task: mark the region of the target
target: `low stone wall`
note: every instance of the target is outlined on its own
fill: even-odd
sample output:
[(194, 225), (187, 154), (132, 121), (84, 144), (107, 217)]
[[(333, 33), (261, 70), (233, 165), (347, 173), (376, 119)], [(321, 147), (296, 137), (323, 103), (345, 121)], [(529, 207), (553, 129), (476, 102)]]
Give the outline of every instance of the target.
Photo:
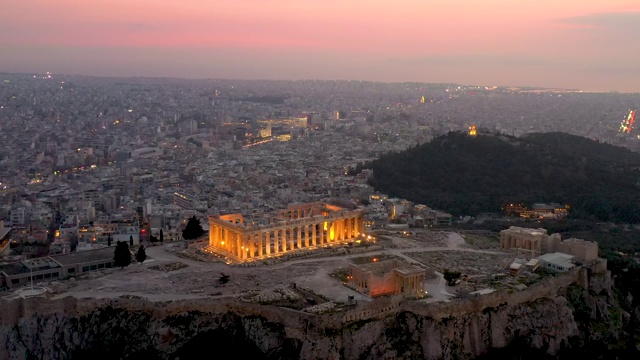
[[(165, 358), (190, 345), (189, 340), (199, 335), (208, 341), (215, 341), (221, 333), (212, 336), (212, 331), (230, 332), (245, 345), (257, 347), (262, 354), (270, 354), (289, 345), (293, 358), (310, 359), (370, 358), (375, 353), (381, 358), (419, 358), (434, 359), (451, 358), (470, 359), (496, 348), (507, 346), (520, 336), (526, 336), (529, 345), (554, 356), (566, 340), (579, 334), (572, 312), (561, 295), (564, 288), (575, 283), (605, 290), (610, 282), (610, 272), (602, 270), (602, 263), (596, 263), (553, 277), (549, 277), (522, 291), (505, 291), (444, 303), (404, 302), (400, 296), (379, 299), (342, 312), (331, 312), (318, 315), (280, 307), (242, 302), (232, 299), (203, 299), (166, 302), (153, 302), (142, 299), (101, 299), (68, 297), (54, 300), (39, 298), (7, 300), (0, 298), (0, 359), (20, 359), (29, 353), (35, 358), (49, 359), (72, 358), (73, 351), (88, 348), (99, 352), (106, 337), (118, 344), (118, 334), (127, 334), (127, 346), (119, 350), (115, 359), (151, 347)], [(208, 346), (207, 342), (198, 346), (201, 351)]]
[[(364, 320), (370, 317), (402, 311), (409, 311), (419, 315), (427, 316), (436, 319), (452, 317), (471, 312), (480, 312), (487, 308), (496, 308), (502, 306), (513, 306), (543, 298), (555, 298), (560, 290), (567, 288), (570, 284), (578, 284), (585, 288), (594, 286), (600, 289), (606, 288), (609, 273), (606, 269), (606, 261), (601, 259), (586, 266), (574, 268), (567, 272), (546, 278), (524, 290), (505, 290), (463, 299), (457, 299), (450, 302), (422, 303), (410, 301), (402, 303), (397, 297), (389, 303), (390, 299), (380, 298), (368, 303), (361, 305), (357, 308), (347, 312), (342, 318), (343, 322)], [(592, 280), (596, 278), (595, 273), (599, 276), (597, 282)]]
[[(471, 298), (459, 299), (450, 302), (422, 303), (411, 301), (402, 301), (401, 296), (379, 298), (342, 313), (334, 314), (329, 322), (341, 323), (383, 317), (402, 311), (407, 311), (437, 319), (452, 317), (471, 312), (480, 312), (486, 308), (496, 308), (502, 306), (512, 306), (545, 298), (555, 298), (559, 291), (575, 283), (587, 288), (591, 283), (598, 288), (605, 288), (610, 274), (606, 269), (606, 262), (595, 262), (589, 266), (574, 268), (569, 272), (546, 278), (524, 290), (518, 291), (512, 290), (496, 292), (484, 295), (477, 295)], [(80, 299), (69, 297), (63, 299), (55, 300), (36, 298), (19, 301), (0, 300), (0, 323), (7, 325), (15, 324), (20, 318), (45, 313), (64, 313), (72, 316), (92, 311), (95, 307), (114, 306), (136, 309), (149, 309), (147, 300), (117, 299)], [(217, 300), (199, 299), (160, 303), (154, 303), (153, 314), (161, 317), (190, 310), (212, 313), (221, 313), (232, 311), (239, 314), (254, 315), (268, 315), (286, 323), (289, 309), (248, 303), (238, 303), (232, 300)], [(299, 319), (301, 313), (291, 309)], [(317, 315), (308, 314), (309, 318)]]
[(347, 311), (340, 316), (340, 321), (343, 323), (375, 318), (383, 318), (391, 314), (397, 313), (399, 311), (402, 304), (402, 296), (393, 296), (395, 297), (381, 298), (358, 307), (355, 309)]
[(191, 311), (198, 311), (204, 313), (221, 313), (232, 312), (242, 316), (263, 316), (271, 320), (286, 324), (294, 318), (296, 325), (303, 318), (313, 319), (317, 316), (286, 308), (242, 302), (238, 302), (234, 300), (219, 300), (201, 299), (164, 302), (154, 302), (152, 307), (147, 299), (102, 299), (66, 297), (61, 299), (32, 298), (15, 300), (0, 299), (0, 324), (7, 326), (12, 326), (16, 324), (23, 318), (55, 314), (62, 314), (69, 317), (80, 316), (93, 312), (97, 308), (111, 307), (134, 311), (141, 311), (149, 313), (155, 317), (160, 318)]
[(472, 312), (481, 312), (487, 308), (497, 308), (501, 306), (513, 306), (524, 303), (534, 301), (541, 298), (553, 298), (557, 296), (559, 290), (567, 287), (572, 284), (578, 281), (581, 271), (578, 267), (569, 272), (553, 277), (547, 278), (521, 291), (514, 290), (502, 291), (497, 291), (489, 294), (481, 295), (477, 295), (471, 298), (454, 300), (450, 302), (442, 302), (429, 304), (427, 305), (414, 302), (403, 303), (402, 310), (429, 317), (436, 319), (459, 316), (459, 315)]

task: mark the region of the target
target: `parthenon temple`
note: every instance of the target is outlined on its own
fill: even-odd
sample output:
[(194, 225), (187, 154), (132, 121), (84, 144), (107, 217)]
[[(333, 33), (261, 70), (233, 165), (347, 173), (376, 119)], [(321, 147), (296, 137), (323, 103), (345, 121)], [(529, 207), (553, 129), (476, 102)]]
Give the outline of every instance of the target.
[(350, 210), (324, 203), (308, 203), (291, 205), (285, 209), (276, 211), (275, 216), (259, 219), (253, 219), (250, 223), (239, 213), (216, 216), (209, 216), (209, 250), (216, 252), (238, 261), (248, 261), (281, 255), (304, 249), (313, 249), (337, 243), (351, 242), (363, 238), (363, 213), (359, 210)]

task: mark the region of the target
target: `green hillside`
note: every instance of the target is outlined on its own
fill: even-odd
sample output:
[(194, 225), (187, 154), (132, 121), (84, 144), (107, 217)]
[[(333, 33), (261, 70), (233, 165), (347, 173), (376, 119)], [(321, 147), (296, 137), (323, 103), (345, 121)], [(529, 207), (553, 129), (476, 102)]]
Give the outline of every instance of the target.
[(485, 212), (499, 212), (504, 204), (513, 202), (529, 204), (543, 202), (555, 202), (571, 205), (571, 216), (604, 221), (640, 222), (640, 155), (626, 149), (563, 133), (543, 133), (529, 134), (519, 138), (502, 135), (480, 135), (475, 138), (462, 133), (449, 133), (430, 142), (398, 153), (387, 154), (364, 166), (375, 170), (371, 183), (376, 189), (392, 196), (401, 197), (458, 215), (475, 215)]

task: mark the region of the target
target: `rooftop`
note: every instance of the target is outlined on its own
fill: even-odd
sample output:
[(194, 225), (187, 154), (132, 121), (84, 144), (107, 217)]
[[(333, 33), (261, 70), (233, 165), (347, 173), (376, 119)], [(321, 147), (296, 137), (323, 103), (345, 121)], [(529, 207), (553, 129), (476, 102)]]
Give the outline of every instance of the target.
[(352, 265), (363, 271), (370, 271), (374, 276), (380, 277), (394, 270), (401, 275), (407, 275), (419, 273), (424, 273), (425, 269), (419, 266), (414, 265), (396, 258), (386, 259), (379, 261), (375, 257), (376, 261), (368, 262), (364, 263), (360, 262), (354, 262)]
[(552, 264), (561, 266), (566, 268), (570, 268), (576, 265), (571, 261), (576, 257), (574, 256), (557, 252), (553, 253), (548, 253), (540, 256), (537, 258), (541, 260)]
[(3, 272), (9, 276), (18, 274), (23, 273), (29, 272), (29, 269), (21, 263), (19, 262), (14, 262), (16, 263), (12, 263), (2, 264), (0, 266), (0, 272)]
[(529, 228), (525, 228), (514, 226), (512, 226), (507, 229), (500, 231), (503, 232), (514, 232), (527, 234), (535, 236), (541, 235), (545, 235), (547, 234), (547, 230), (542, 228), (535, 229)]
[(93, 250), (83, 251), (60, 255), (55, 255), (51, 257), (54, 261), (62, 265), (70, 265), (79, 263), (83, 263), (113, 258), (115, 246), (113, 247), (109, 247)]
[(12, 229), (11, 227), (0, 227), (0, 240), (2, 240)]

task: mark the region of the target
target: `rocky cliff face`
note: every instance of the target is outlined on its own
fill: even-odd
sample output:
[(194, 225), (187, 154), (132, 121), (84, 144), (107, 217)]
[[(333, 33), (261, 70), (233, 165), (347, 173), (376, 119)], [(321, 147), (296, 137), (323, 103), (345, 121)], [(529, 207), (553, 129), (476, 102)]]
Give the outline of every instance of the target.
[(403, 304), (389, 312), (367, 318), (346, 319), (344, 315), (312, 315), (281, 308), (233, 302), (206, 300), (159, 303), (131, 299), (105, 300), (67, 298), (61, 300), (33, 299), (0, 303), (0, 359), (182, 359), (201, 358), (204, 354), (224, 358), (231, 354), (236, 358), (295, 359), (411, 359), (473, 358), (518, 344), (518, 349), (532, 349), (543, 355), (558, 356), (590, 343), (621, 339), (622, 313), (618, 311), (610, 295), (610, 281), (606, 272), (591, 288), (574, 284), (561, 288), (552, 296), (543, 296), (527, 301), (513, 302), (506, 298), (496, 306), (486, 306), (482, 303), (461, 303), (460, 311), (453, 311), (455, 303), (427, 311), (419, 311), (416, 304)]

